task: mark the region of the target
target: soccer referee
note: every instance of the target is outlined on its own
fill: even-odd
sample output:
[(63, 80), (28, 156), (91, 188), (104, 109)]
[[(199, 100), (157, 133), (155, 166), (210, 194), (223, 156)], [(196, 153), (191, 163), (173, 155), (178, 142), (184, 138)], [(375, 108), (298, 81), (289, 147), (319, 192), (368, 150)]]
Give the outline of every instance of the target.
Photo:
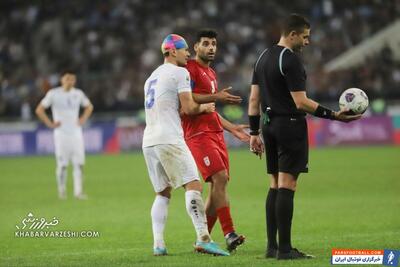
[[(262, 123), (262, 132), (265, 145), (267, 165), (267, 171), (270, 176), (270, 187), (266, 201), (266, 219), (268, 242), (265, 256), (269, 258), (286, 259), (301, 259), (314, 257), (293, 248), (291, 242), (291, 231), (293, 211), (293, 200), (299, 174), (308, 172), (308, 142), (307, 123), (305, 117), (306, 113), (322, 118), (347, 122), (358, 119), (362, 115), (347, 115), (345, 110), (336, 112), (329, 109), (308, 98), (306, 94), (306, 74), (303, 66), (296, 52), (301, 52), (303, 47), (309, 45), (310, 31), (310, 24), (306, 18), (296, 14), (292, 14), (284, 20), (281, 30), (281, 35), (279, 43), (263, 51), (256, 62), (254, 68), (248, 111), (251, 131), (250, 150), (260, 156), (265, 149), (259, 135), (260, 121), (260, 107), (263, 114)], [(277, 242), (277, 232), (279, 237), (279, 242)]]

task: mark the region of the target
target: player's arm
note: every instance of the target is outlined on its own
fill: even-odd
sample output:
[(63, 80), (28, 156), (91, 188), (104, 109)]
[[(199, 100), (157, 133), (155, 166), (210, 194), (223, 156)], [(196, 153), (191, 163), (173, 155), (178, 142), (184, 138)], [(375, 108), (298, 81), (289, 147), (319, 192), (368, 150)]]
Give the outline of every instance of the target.
[(361, 118), (361, 114), (357, 115), (347, 115), (348, 110), (333, 111), (321, 105), (313, 100), (308, 98), (305, 91), (292, 91), (291, 94), (294, 101), (296, 105), (297, 109), (304, 111), (317, 117), (345, 122), (349, 122)]
[(201, 94), (193, 93), (193, 98), (197, 103), (201, 103), (218, 102), (226, 103), (231, 104), (238, 104), (242, 102), (242, 98), (240, 96), (236, 96), (229, 93), (229, 90), (233, 89), (232, 88), (232, 87), (227, 87), (229, 88), (225, 88), (218, 92), (214, 94)]
[[(261, 158), (261, 156), (264, 151), (264, 146), (261, 140), (259, 135), (260, 131), (260, 89), (258, 84), (252, 84), (250, 94), (248, 107), (248, 111), (250, 130), (250, 151), (254, 153)], [(255, 79), (253, 76), (253, 80)]]
[(197, 89), (196, 88), (197, 81), (199, 78), (199, 74), (197, 69), (193, 67), (187, 65), (187, 69), (190, 74), (192, 93), (193, 91), (193, 98), (197, 103), (202, 104), (213, 102), (220, 102), (232, 104), (237, 104), (241, 103), (242, 99), (240, 96), (236, 96), (229, 93), (229, 92), (232, 88), (233, 87), (229, 87), (225, 88), (214, 94), (199, 94)]
[(213, 103), (202, 104), (194, 101), (191, 86), (190, 73), (185, 68), (180, 68), (176, 73), (176, 78), (178, 82), (177, 85), (180, 104), (180, 113), (184, 112), (183, 113), (187, 115), (196, 115), (202, 113), (210, 113), (215, 111), (215, 102), (209, 101)]
[(210, 113), (215, 111), (215, 103), (199, 104), (196, 102), (194, 100), (191, 92), (183, 92), (179, 93), (179, 98), (182, 112), (187, 115), (194, 115), (202, 113)]
[(83, 107), (83, 112), (79, 119), (78, 124), (81, 126), (85, 124), (88, 119), (91, 115), (94, 109), (92, 104), (87, 96), (81, 91), (80, 92), (80, 106)]
[(60, 126), (60, 122), (53, 122), (47, 115), (45, 109), (46, 109), (40, 102), (37, 107), (35, 111), (35, 112), (38, 117), (47, 127), (52, 128), (56, 128)]
[(93, 109), (94, 109), (92, 104), (90, 102), (84, 109), (82, 114), (80, 118), (79, 119), (79, 125), (81, 125), (81, 126), (85, 124), (87, 120), (91, 115), (93, 111)]
[(235, 124), (230, 122), (224, 118), (219, 114), (218, 115), (219, 117), (222, 125), (224, 129), (228, 131), (237, 138), (243, 142), (249, 142), (250, 138), (250, 135), (244, 130), (250, 127), (248, 126), (250, 125), (240, 124)]

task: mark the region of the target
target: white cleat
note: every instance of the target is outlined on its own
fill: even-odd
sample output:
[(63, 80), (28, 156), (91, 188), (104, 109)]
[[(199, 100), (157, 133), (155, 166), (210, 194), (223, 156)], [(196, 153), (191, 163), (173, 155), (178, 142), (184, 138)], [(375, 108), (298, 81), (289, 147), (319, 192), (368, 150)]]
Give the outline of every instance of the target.
[(60, 191), (58, 195), (60, 200), (66, 200), (67, 198), (66, 192), (64, 191), (61, 192)]
[(87, 195), (83, 194), (78, 194), (80, 195), (75, 195), (75, 198), (78, 200), (87, 200), (88, 199)]

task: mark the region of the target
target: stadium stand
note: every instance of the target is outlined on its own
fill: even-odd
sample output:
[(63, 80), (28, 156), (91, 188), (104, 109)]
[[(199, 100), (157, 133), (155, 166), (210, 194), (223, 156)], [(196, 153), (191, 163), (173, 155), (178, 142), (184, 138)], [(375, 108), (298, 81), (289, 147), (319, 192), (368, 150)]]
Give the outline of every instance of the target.
[(238, 94), (247, 97), (252, 68), (258, 54), (267, 46), (276, 42), (279, 36), (278, 18), (285, 14), (296, 12), (308, 16), (313, 26), (311, 45), (304, 54), (308, 75), (308, 93), (318, 101), (336, 101), (342, 90), (349, 87), (362, 87), (372, 98), (377, 97), (400, 99), (400, 62), (394, 58), (390, 49), (386, 47), (378, 53), (367, 58), (365, 63), (347, 70), (326, 73), (323, 68), (324, 64), (394, 22), (400, 13), (400, 1), (391, 0), (336, 1), (328, 0), (274, 1), (248, 0), (226, 1), (195, 1), (173, 0), (173, 9), (170, 1), (122, 0), (94, 1), (52, 1), (49, 5), (42, 1), (7, 1), (0, 2), (0, 118), (22, 118), (29, 120), (33, 117), (31, 110), (48, 89), (58, 84), (58, 73), (65, 68), (74, 68), (78, 74), (78, 84), (94, 103), (95, 112), (116, 111), (134, 111), (142, 108), (144, 79), (154, 67), (162, 61), (159, 44), (163, 37), (170, 32), (176, 32), (186, 37), (190, 43), (195, 32), (200, 27), (215, 27), (219, 33), (219, 51), (214, 66), (219, 74), (219, 88), (232, 85)]

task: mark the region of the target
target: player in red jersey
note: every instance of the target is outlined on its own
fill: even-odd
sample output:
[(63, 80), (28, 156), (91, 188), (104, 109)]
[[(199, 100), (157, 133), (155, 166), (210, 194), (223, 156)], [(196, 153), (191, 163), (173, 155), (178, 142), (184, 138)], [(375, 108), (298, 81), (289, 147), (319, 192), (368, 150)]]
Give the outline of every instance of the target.
[[(209, 231), (211, 231), (217, 219), (219, 219), (226, 241), (228, 250), (231, 251), (244, 242), (245, 236), (236, 234), (231, 216), (227, 190), (227, 184), (229, 180), (229, 163), (228, 154), (223, 134), (224, 129), (228, 131), (241, 140), (245, 142), (249, 142), (249, 136), (245, 131), (246, 125), (239, 125), (233, 124), (220, 116), (216, 111), (212, 113), (190, 116), (183, 116), (182, 121), (185, 136), (185, 140), (193, 155), (204, 180), (210, 183), (210, 187), (209, 194), (206, 201), (206, 212)], [(229, 103), (240, 103), (242, 99), (238, 96), (231, 95), (228, 91), (231, 87), (218, 91), (216, 72), (209, 65), (214, 59), (217, 48), (217, 33), (212, 30), (202, 30), (198, 32), (196, 42), (194, 47), (196, 54), (195, 60), (189, 60), (186, 66), (191, 76), (192, 90), (194, 100), (199, 103), (204, 103), (214, 101), (219, 101)]]

